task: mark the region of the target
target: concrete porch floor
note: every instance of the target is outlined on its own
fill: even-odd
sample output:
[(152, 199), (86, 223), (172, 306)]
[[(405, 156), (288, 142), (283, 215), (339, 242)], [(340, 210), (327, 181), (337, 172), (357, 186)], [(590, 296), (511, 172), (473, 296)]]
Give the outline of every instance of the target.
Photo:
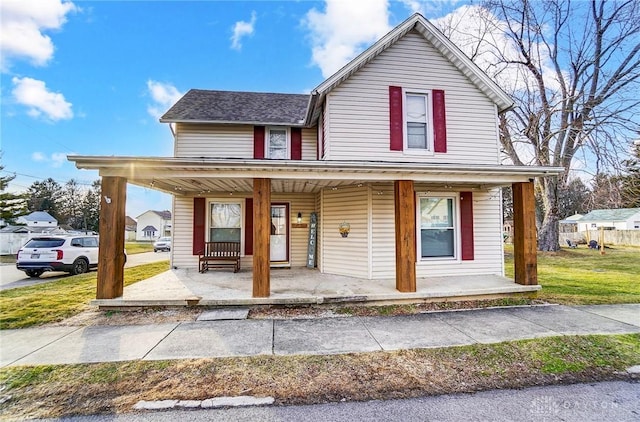
[(194, 269), (180, 269), (168, 271), (124, 288), (124, 296), (114, 299), (93, 300), (92, 304), (102, 308), (177, 306), (298, 305), (337, 303), (368, 303), (373, 304), (491, 298), (538, 291), (542, 286), (526, 286), (517, 284), (511, 279), (495, 275), (475, 275), (423, 278), (417, 278), (417, 291), (413, 293), (402, 293), (395, 290), (395, 279), (376, 279), (372, 280), (325, 274), (305, 268), (275, 269), (271, 270), (271, 296), (266, 298), (252, 298), (252, 272), (249, 268), (236, 273), (226, 270), (211, 270), (203, 274)]

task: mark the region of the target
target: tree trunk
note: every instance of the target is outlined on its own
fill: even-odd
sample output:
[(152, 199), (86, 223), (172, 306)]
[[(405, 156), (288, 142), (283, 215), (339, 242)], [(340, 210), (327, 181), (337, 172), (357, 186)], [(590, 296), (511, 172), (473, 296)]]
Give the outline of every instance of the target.
[(558, 177), (550, 177), (541, 180), (539, 186), (542, 196), (545, 211), (543, 220), (538, 232), (538, 251), (556, 251), (560, 250), (559, 239), (558, 194)]

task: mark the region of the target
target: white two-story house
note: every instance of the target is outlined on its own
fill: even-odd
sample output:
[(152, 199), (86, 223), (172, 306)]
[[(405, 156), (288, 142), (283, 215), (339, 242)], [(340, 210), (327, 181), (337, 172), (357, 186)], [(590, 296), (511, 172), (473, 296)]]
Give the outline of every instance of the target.
[[(560, 173), (559, 168), (501, 165), (497, 117), (513, 105), (508, 95), (426, 19), (416, 13), (306, 95), (279, 93), (238, 92), (192, 89), (159, 120), (170, 125), (175, 137), (174, 157), (69, 157), (79, 168), (98, 169), (103, 179), (103, 196), (114, 196), (117, 209), (101, 208), (116, 224), (119, 218), (124, 185), (131, 183), (173, 194), (173, 244), (171, 264), (174, 268), (196, 268), (205, 242), (219, 240), (240, 242), (242, 254), (242, 271), (253, 271), (253, 297), (269, 296), (270, 267), (315, 267), (317, 272), (368, 279), (395, 278), (398, 292), (413, 292), (421, 278), (454, 275), (504, 274), (500, 186), (514, 186), (516, 283), (536, 285), (535, 229), (532, 179)], [(119, 268), (106, 270), (98, 295), (107, 298), (122, 293), (117, 281)], [(316, 230), (310, 243), (311, 222)]]

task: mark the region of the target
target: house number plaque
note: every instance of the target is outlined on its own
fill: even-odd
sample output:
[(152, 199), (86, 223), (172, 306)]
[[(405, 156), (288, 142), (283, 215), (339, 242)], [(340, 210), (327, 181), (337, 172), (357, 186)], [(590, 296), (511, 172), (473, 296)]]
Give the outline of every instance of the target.
[(315, 212), (310, 213), (309, 236), (308, 242), (307, 263), (307, 268), (315, 269), (316, 261), (316, 254), (317, 232), (317, 213)]

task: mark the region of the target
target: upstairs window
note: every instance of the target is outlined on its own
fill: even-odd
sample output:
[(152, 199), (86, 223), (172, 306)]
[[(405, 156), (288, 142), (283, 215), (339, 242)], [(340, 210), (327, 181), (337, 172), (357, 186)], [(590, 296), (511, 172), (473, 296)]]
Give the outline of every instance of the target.
[(445, 91), (435, 89), (428, 91), (415, 91), (398, 86), (389, 86), (389, 131), (390, 139), (389, 150), (394, 151), (403, 151), (409, 154), (422, 154), (447, 153), (447, 133), (446, 124)]
[(289, 136), (287, 128), (269, 128), (266, 140), (267, 145), (266, 146), (267, 158), (274, 159), (289, 159), (290, 155), (289, 150)]
[(430, 151), (428, 132), (429, 127), (428, 120), (428, 95), (422, 94), (406, 93), (405, 102), (406, 145), (408, 149)]

